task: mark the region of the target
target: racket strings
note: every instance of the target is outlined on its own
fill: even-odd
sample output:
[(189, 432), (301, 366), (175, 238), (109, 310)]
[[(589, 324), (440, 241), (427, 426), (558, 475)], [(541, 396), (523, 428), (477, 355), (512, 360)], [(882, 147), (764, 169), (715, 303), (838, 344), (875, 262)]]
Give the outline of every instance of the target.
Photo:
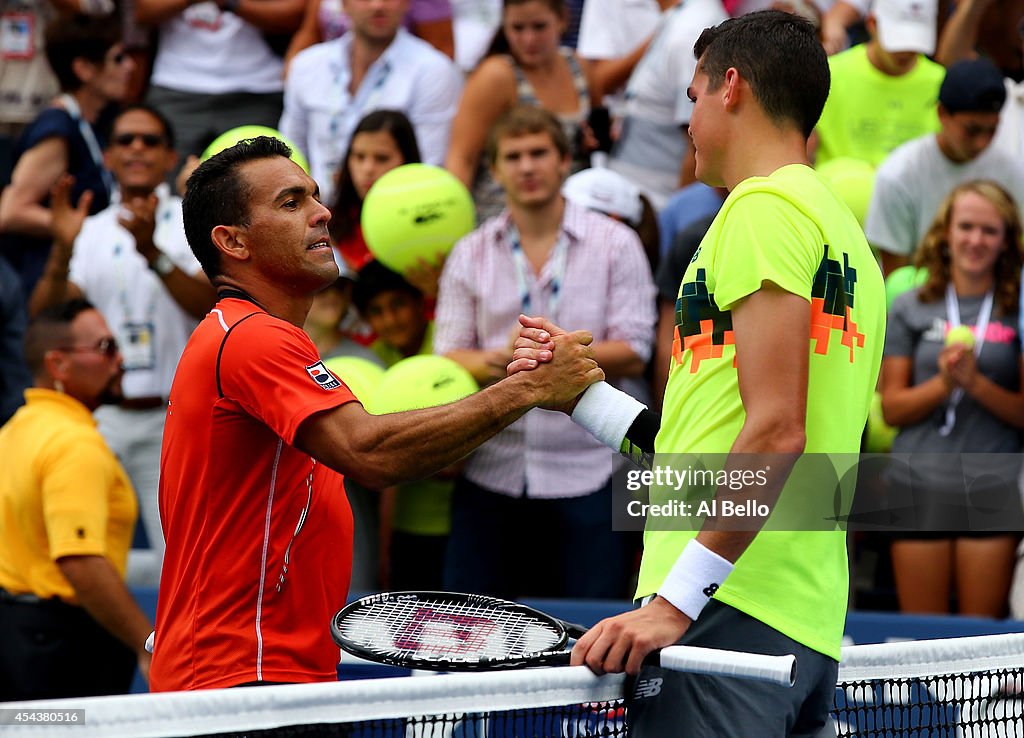
[(555, 625), (513, 608), (499, 608), (470, 601), (437, 599), (429, 600), (410, 598), (388, 600), (372, 603), (351, 615), (341, 627), (346, 637), (380, 654), (405, 658), (435, 659), (440, 658), (473, 660), (484, 658), (512, 658), (556, 648), (562, 642), (562, 633)]

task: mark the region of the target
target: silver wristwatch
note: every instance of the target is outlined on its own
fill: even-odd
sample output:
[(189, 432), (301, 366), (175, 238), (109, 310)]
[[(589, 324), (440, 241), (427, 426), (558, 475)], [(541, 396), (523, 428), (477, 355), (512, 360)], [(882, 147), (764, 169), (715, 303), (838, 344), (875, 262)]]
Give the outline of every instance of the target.
[(174, 263), (165, 253), (161, 252), (153, 261), (149, 263), (149, 267), (161, 277), (165, 277), (172, 273), (176, 267)]

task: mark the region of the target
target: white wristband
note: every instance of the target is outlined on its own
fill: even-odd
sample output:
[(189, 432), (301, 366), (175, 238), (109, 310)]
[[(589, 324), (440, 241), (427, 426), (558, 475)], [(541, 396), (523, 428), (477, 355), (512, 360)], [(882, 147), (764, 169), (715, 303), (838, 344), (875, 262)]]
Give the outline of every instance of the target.
[(646, 407), (636, 399), (612, 386), (603, 380), (587, 388), (581, 396), (571, 416), (572, 420), (587, 430), (597, 439), (615, 451), (619, 451), (627, 432), (635, 419)]
[(693, 620), (697, 619), (704, 607), (733, 570), (735, 565), (692, 538), (686, 545), (659, 589), (657, 593)]

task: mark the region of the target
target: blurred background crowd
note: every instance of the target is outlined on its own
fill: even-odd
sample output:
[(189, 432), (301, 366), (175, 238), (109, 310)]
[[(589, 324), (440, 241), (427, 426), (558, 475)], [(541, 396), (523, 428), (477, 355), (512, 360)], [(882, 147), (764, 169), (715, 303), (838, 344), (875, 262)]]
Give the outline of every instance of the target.
[[(832, 90), (808, 151), (809, 159), (857, 215), (887, 277), (891, 311), (878, 397), (865, 439), (866, 452), (1003, 454), (999, 478), (1017, 483), (1024, 418), (1020, 317), (1021, 211), (1024, 194), (1024, 0), (383, 0), (0, 0), (0, 544), (0, 628), (11, 627), (10, 605), (54, 598), (89, 615), (106, 634), (127, 643), (149, 627), (126, 587), (156, 587), (163, 550), (157, 498), (161, 436), (170, 385), (189, 334), (217, 299), (185, 239), (180, 203), (190, 173), (227, 131), (274, 131), (289, 143), (333, 213), (330, 231), (342, 277), (315, 299), (305, 327), (324, 360), (377, 413), (448, 402), (504, 377), (520, 311), (551, 315), (566, 329), (589, 329), (608, 378), (651, 406), (659, 407), (673, 354), (677, 292), (684, 272), (728, 192), (696, 181), (688, 122), (694, 41), (706, 26), (770, 6), (803, 16), (817, 27), (831, 66)], [(347, 486), (357, 522), (353, 591), (442, 588), (498, 595), (628, 599), (639, 556), (639, 536), (611, 530), (611, 476), (619, 461), (565, 417), (535, 409), (463, 462), (434, 478), (384, 491)], [(1024, 584), (1014, 585), (1019, 534), (963, 530), (941, 521), (925, 533), (851, 535), (854, 607), (1024, 618)], [(444, 167), (472, 195), (476, 228), (458, 242), (393, 270), (381, 263), (363, 231), (363, 204), (382, 175), (414, 162)], [(115, 459), (112, 467), (75, 462), (75, 444), (90, 443), (88, 413)], [(63, 510), (94, 505), (99, 533), (61, 529)], [(934, 464), (925, 483), (937, 489), (962, 470)], [(438, 356), (395, 375), (405, 361)], [(946, 340), (965, 325), (969, 336)]]

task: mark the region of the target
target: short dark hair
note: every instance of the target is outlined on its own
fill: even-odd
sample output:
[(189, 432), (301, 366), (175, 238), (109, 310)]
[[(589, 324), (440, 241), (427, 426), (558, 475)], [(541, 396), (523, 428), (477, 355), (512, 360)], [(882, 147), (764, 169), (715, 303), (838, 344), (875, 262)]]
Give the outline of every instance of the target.
[(81, 87), (82, 81), (73, 71), (73, 61), (78, 58), (84, 58), (95, 63), (102, 63), (108, 51), (122, 40), (120, 22), (110, 17), (79, 15), (70, 15), (54, 19), (47, 27), (45, 33), (45, 51), (48, 62), (56, 77), (62, 91), (73, 92)]
[(768, 116), (777, 123), (792, 123), (808, 138), (818, 122), (830, 89), (830, 73), (827, 56), (819, 40), (814, 26), (804, 18), (784, 11), (764, 10), (729, 19), (702, 32), (693, 48), (700, 70), (707, 76), (710, 90), (715, 90), (724, 82), (726, 70), (734, 66), (750, 85), (753, 95)]
[(571, 148), (569, 139), (562, 124), (555, 115), (544, 109), (530, 105), (517, 105), (499, 117), (490, 130), (487, 138), (486, 153), (488, 163), (492, 166), (496, 163), (499, 142), (503, 139), (541, 133), (548, 133), (562, 158), (570, 156)]
[(88, 300), (77, 298), (44, 308), (31, 320), (25, 332), (24, 345), (26, 362), (33, 376), (38, 379), (45, 375), (45, 356), (48, 352), (69, 344), (71, 340), (71, 332), (70, 325), (79, 314), (96, 308)]
[(183, 215), (186, 238), (196, 258), (211, 281), (222, 273), (220, 253), (211, 238), (212, 231), (217, 225), (248, 226), (250, 222), (250, 207), (251, 187), (240, 174), (241, 167), (248, 162), (280, 156), (290, 158), (291, 149), (279, 139), (265, 135), (250, 139), (246, 139), (218, 153), (199, 165), (188, 179), (183, 204)]
[(372, 300), (381, 293), (392, 291), (404, 292), (418, 299), (423, 299), (423, 293), (411, 284), (402, 276), (386, 267), (378, 261), (374, 260), (365, 265), (359, 272), (354, 284), (352, 294), (352, 302), (361, 314), (365, 314), (367, 308)]
[(125, 115), (132, 112), (144, 112), (148, 114), (158, 121), (162, 127), (166, 147), (173, 149), (175, 146), (175, 135), (173, 127), (170, 121), (166, 116), (156, 109), (149, 105), (141, 103), (137, 103), (128, 105), (120, 109), (115, 116), (113, 126)]
[(331, 236), (336, 243), (346, 239), (354, 233), (359, 222), (362, 204), (354, 185), (349, 166), (349, 159), (352, 153), (352, 144), (356, 136), (361, 133), (386, 132), (391, 136), (402, 155), (403, 164), (421, 163), (421, 156), (413, 125), (405, 114), (396, 110), (376, 110), (363, 117), (358, 123), (349, 140), (349, 145), (340, 168), (337, 193), (331, 206), (332, 216), (329, 226)]

